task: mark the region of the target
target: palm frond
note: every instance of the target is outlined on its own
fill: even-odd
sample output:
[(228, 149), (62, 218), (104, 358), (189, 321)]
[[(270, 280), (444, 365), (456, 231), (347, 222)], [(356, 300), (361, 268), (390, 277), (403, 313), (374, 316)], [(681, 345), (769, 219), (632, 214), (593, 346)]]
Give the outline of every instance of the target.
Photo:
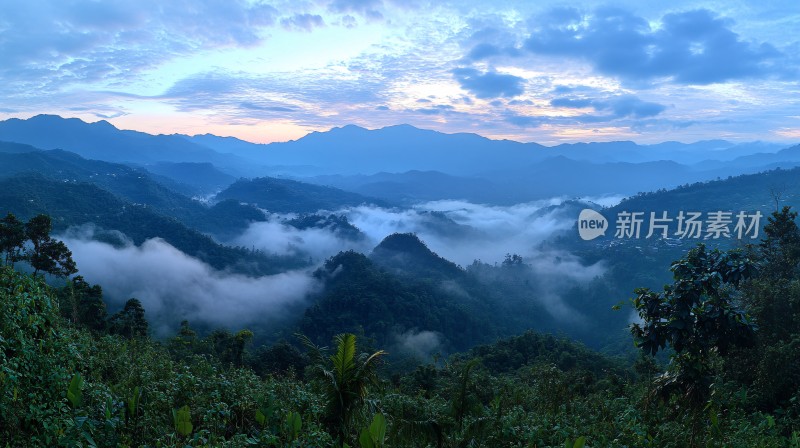
[(337, 377), (337, 381), (341, 384), (345, 384), (349, 381), (354, 369), (354, 363), (356, 348), (356, 338), (354, 334), (347, 333), (338, 335), (334, 338), (337, 345), (337, 352), (330, 358), (333, 364), (334, 372)]

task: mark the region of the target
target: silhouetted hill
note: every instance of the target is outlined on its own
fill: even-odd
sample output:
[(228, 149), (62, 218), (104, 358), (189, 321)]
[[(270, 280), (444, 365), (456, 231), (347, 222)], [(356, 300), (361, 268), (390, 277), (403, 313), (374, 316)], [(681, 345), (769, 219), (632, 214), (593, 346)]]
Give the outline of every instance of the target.
[(209, 237), (187, 227), (176, 219), (163, 216), (146, 206), (131, 204), (96, 186), (88, 183), (52, 180), (38, 175), (21, 175), (0, 180), (0, 214), (12, 213), (25, 220), (41, 213), (51, 215), (55, 231), (62, 231), (72, 226), (91, 224), (105, 230), (117, 230), (123, 233), (138, 245), (151, 238), (161, 238), (185, 253), (201, 260), (218, 269), (228, 269), (253, 275), (279, 272), (289, 267), (300, 267), (304, 261), (277, 257), (268, 257), (248, 251), (226, 247), (218, 244)]
[(326, 187), (285, 179), (265, 177), (250, 180), (242, 178), (218, 194), (216, 199), (234, 199), (255, 205), (270, 212), (283, 213), (313, 213), (323, 209), (331, 211), (350, 206), (356, 206), (369, 203), (383, 204), (382, 201), (370, 199), (364, 196), (330, 187)]
[(350, 223), (348, 219), (342, 215), (333, 215), (307, 214), (286, 221), (285, 224), (301, 230), (313, 229), (326, 229), (334, 233), (341, 238), (353, 241), (361, 241), (366, 237), (359, 228)]
[(210, 214), (207, 206), (174, 191), (154, 181), (145, 171), (120, 164), (86, 159), (76, 154), (60, 150), (19, 153), (0, 153), (0, 177), (6, 177), (22, 173), (36, 173), (55, 180), (70, 182), (86, 182), (95, 184), (129, 202), (146, 206), (159, 213), (176, 218), (190, 227), (217, 234), (228, 234), (232, 228), (239, 229), (246, 227), (252, 217), (261, 216), (260, 220), (264, 219), (263, 214), (253, 209), (256, 213), (224, 215), (220, 209)]
[(161, 162), (209, 162), (219, 166), (227, 166), (241, 168), (248, 165), (234, 156), (221, 154), (209, 148), (190, 142), (180, 136), (154, 135), (136, 131), (118, 129), (106, 121), (90, 123), (74, 118), (67, 119), (52, 115), (38, 115), (27, 120), (11, 119), (0, 122), (0, 140), (27, 144), (43, 149), (62, 149), (74, 152), (86, 158), (115, 162), (130, 162), (143, 164)]
[(412, 203), (437, 200), (445, 198), (466, 200), (479, 203), (514, 203), (527, 200), (524, 196), (515, 194), (515, 192), (500, 188), (498, 184), (482, 178), (453, 176), (437, 171), (423, 171), (414, 170), (402, 173), (389, 173), (383, 172), (372, 175), (361, 175), (347, 176), (337, 175), (317, 176), (304, 179), (309, 182), (336, 187), (361, 194), (377, 197), (399, 203)]
[(779, 193), (782, 205), (796, 205), (800, 199), (800, 167), (790, 169), (777, 169), (760, 173), (743, 175), (717, 180), (683, 185), (670, 190), (662, 189), (652, 192), (640, 194), (623, 200), (620, 204), (610, 209), (610, 214), (621, 210), (666, 211), (674, 214), (680, 211), (745, 211), (752, 212), (759, 210), (766, 216), (777, 208), (772, 194)]
[(383, 347), (391, 347), (398, 343), (398, 338), (407, 333), (428, 332), (440, 334), (442, 338), (440, 350), (447, 351), (468, 347), (479, 341), (492, 341), (492, 324), (479, 313), (466, 306), (455, 297), (444, 293), (433, 284), (407, 279), (401, 280), (394, 275), (381, 269), (364, 255), (352, 251), (341, 253), (330, 259), (314, 274), (325, 281), (325, 289), (307, 310), (299, 324), (300, 332), (321, 343), (329, 340), (333, 335), (348, 331), (367, 336)]
[[(551, 147), (505, 140), (493, 140), (470, 133), (449, 134), (402, 125), (370, 130), (351, 125), (309, 134), (295, 141), (267, 144), (254, 144), (231, 137), (167, 135), (152, 135), (140, 132), (119, 130), (107, 122), (86, 123), (80, 120), (41, 115), (27, 120), (12, 119), (0, 122), (0, 140), (29, 144), (46, 149), (66, 149), (93, 159), (151, 165), (162, 163), (209, 163), (230, 174), (250, 176), (320, 176), (314, 182), (373, 197), (405, 203), (443, 199), (465, 199), (480, 203), (508, 204), (558, 196), (591, 196), (603, 194), (628, 194), (762, 170), (766, 167), (790, 167), (800, 163), (799, 151), (772, 143), (756, 142), (737, 144), (722, 140), (711, 140), (692, 143), (666, 142), (654, 145), (640, 145), (629, 141), (564, 144)], [(186, 194), (195, 192), (180, 185), (192, 185), (204, 192), (215, 190), (232, 180), (204, 166), (186, 167), (185, 173), (175, 166), (159, 173), (179, 183), (170, 186)]]
[(40, 151), (40, 149), (29, 145), (17, 143), (10, 142), (0, 141), (0, 153), (24, 153), (29, 152)]
[(370, 257), (378, 265), (399, 273), (417, 278), (453, 279), (464, 277), (464, 271), (457, 265), (431, 251), (414, 233), (395, 233), (384, 238), (374, 249)]
[(147, 171), (162, 176), (166, 177), (176, 182), (194, 187), (203, 194), (208, 194), (215, 193), (225, 188), (237, 180), (235, 177), (220, 170), (210, 163), (201, 163), (187, 162), (173, 163), (163, 162), (144, 166)]

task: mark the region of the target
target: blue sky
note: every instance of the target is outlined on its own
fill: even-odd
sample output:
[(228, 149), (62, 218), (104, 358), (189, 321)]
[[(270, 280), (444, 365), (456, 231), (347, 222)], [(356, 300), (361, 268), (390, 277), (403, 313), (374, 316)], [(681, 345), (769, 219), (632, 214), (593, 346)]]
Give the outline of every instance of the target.
[(536, 1), (312, 0), (306, 1), (200, 0), (87, 1), (83, 0), (0, 0), (0, 119), (52, 113), (94, 121), (106, 119), (118, 127), (156, 133), (217, 133), (259, 142), (293, 140), (309, 132), (349, 124), (373, 128), (403, 123), (446, 132), (474, 132), (486, 136), (552, 144), (571, 141), (632, 140), (643, 143), (676, 140), (688, 142), (705, 139), (800, 141), (800, 6), (796, 0), (659, 2), (619, 1), (613, 3)]

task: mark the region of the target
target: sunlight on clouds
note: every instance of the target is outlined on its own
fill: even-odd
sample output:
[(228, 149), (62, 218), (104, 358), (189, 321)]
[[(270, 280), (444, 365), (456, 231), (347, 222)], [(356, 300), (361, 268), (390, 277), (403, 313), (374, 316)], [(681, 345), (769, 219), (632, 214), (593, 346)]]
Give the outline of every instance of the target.
[[(800, 106), (794, 103), (798, 62), (791, 39), (770, 29), (775, 25), (790, 29), (800, 16), (796, 14), (767, 14), (764, 5), (695, 4), (681, 0), (666, 6), (626, 0), (618, 1), (620, 26), (628, 26), (627, 14), (651, 24), (651, 30), (633, 33), (645, 39), (661, 39), (656, 32), (671, 33), (675, 39), (651, 45), (654, 51), (674, 44), (677, 52), (685, 36), (691, 45), (713, 50), (725, 67), (716, 67), (712, 58), (692, 69), (692, 60), (651, 62), (646, 68), (635, 62), (637, 39), (618, 40), (611, 22), (600, 21), (596, 2), (581, 0), (574, 5), (582, 15), (582, 24), (557, 23), (543, 14), (560, 4), (554, 0), (538, 2), (373, 2), (380, 19), (356, 12), (346, 17), (323, 2), (249, 2), (230, 6), (214, 3), (185, 16), (178, 7), (151, 8), (149, 0), (119, 9), (138, 13), (148, 20), (113, 26), (97, 23), (97, 31), (70, 34), (80, 45), (67, 46), (57, 30), (77, 19), (50, 11), (31, 24), (0, 28), (0, 53), (7, 52), (0, 74), (1, 113), (18, 118), (46, 112), (92, 120), (106, 116), (123, 126), (149, 132), (223, 133), (261, 142), (297, 138), (306, 132), (351, 124), (372, 128), (402, 123), (449, 132), (473, 132), (490, 137), (548, 142), (603, 139), (634, 137), (641, 142), (662, 138), (686, 140), (724, 137), (734, 139), (793, 138)], [(673, 12), (694, 24), (708, 15), (717, 31), (738, 33), (732, 48), (693, 38), (664, 19)], [(13, 32), (27, 28), (35, 31), (24, 39), (32, 48), (21, 51)], [(637, 97), (626, 114), (613, 98)], [(730, 54), (745, 55), (751, 66), (724, 60)], [(471, 56), (471, 51), (482, 44), (488, 49), (480, 56)], [(577, 107), (557, 107), (550, 104), (557, 99)], [(578, 107), (577, 101), (601, 107)]]
[(418, 100), (435, 100), (449, 97), (454, 98), (463, 96), (464, 94), (456, 82), (449, 80), (440, 80), (442, 81), (424, 82), (419, 82), (405, 81), (395, 82), (389, 89), (389, 93), (392, 98), (390, 102), (390, 106), (413, 108), (421, 106)]
[(115, 118), (108, 120), (120, 129), (148, 129), (152, 133), (161, 133), (166, 134), (179, 133), (191, 135), (202, 133), (210, 133), (221, 136), (232, 136), (255, 143), (264, 143), (294, 140), (316, 130), (322, 130), (296, 124), (288, 120), (241, 120), (237, 123), (232, 124), (230, 120), (220, 117), (216, 117), (212, 114), (182, 113), (177, 114), (171, 111), (159, 113), (142, 113)]
[(759, 95), (757, 90), (752, 83), (744, 84), (746, 83), (735, 83), (713, 84), (702, 86), (693, 86), (692, 88), (704, 95), (709, 95), (730, 101), (735, 101), (752, 105), (764, 105), (768, 104), (767, 100)]
[(784, 138), (796, 139), (800, 139), (800, 128), (782, 128), (782, 129), (774, 131), (774, 134)]
[(612, 127), (614, 126), (589, 128), (569, 127), (565, 126), (561, 127), (543, 126), (550, 136), (563, 141), (608, 141), (634, 137), (639, 134), (632, 132), (629, 128), (621, 127)]

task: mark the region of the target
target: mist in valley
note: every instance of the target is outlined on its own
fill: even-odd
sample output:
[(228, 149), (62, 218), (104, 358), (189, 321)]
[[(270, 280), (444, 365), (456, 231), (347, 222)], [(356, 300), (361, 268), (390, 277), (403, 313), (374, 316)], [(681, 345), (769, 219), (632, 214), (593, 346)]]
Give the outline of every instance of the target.
[[(345, 217), (360, 232), (354, 236), (331, 226), (300, 229), (287, 223), (297, 214), (268, 214), (265, 221), (252, 223), (243, 232), (225, 243), (271, 254), (308, 259), (308, 266), (273, 275), (253, 277), (214, 268), (180, 251), (161, 238), (150, 239), (138, 246), (123, 237), (118, 245), (97, 240), (93, 226), (74, 228), (59, 236), (72, 251), (82, 276), (89, 282), (102, 285), (111, 311), (120, 308), (128, 298), (135, 297), (142, 302), (156, 334), (163, 337), (173, 334), (183, 319), (200, 328), (250, 329), (267, 338), (296, 321), (315, 296), (324, 291), (325, 283), (312, 274), (328, 259), (344, 250), (367, 254), (386, 237), (395, 233), (413, 233), (435, 253), (465, 268), (474, 263), (498, 266), (512, 253), (524, 258), (524, 270), (515, 272), (516, 278), (524, 278), (535, 286), (529, 298), (540, 303), (555, 320), (566, 323), (581, 322), (586, 316), (560, 298), (562, 292), (604, 274), (605, 266), (600, 262), (585, 266), (577, 256), (561, 251), (540, 249), (539, 245), (548, 238), (574, 230), (575, 217), (572, 209), (563, 207), (564, 199), (555, 199), (508, 206), (494, 206), (458, 200), (445, 200), (421, 203), (409, 208), (388, 208), (366, 205), (319, 212), (322, 216), (329, 214)], [(439, 336), (423, 328), (396, 335), (398, 348), (415, 355), (431, 352), (442, 343)], [(617, 198), (601, 198), (612, 204)]]

